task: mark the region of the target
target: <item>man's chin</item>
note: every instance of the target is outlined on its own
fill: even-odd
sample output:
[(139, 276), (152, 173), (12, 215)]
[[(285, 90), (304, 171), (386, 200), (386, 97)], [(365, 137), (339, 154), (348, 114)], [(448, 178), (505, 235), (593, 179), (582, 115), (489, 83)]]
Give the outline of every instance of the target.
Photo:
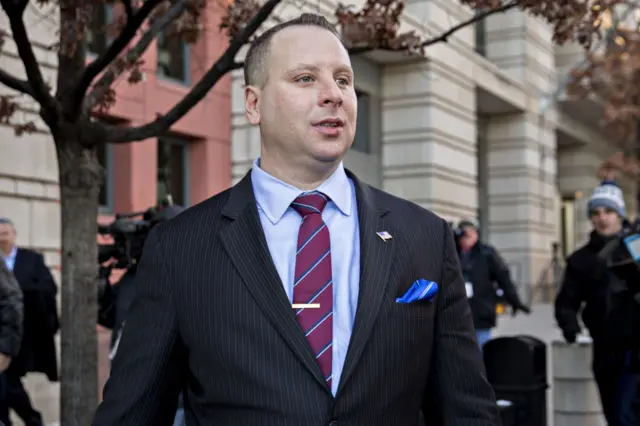
[(605, 229), (599, 229), (598, 232), (601, 236), (606, 238), (614, 236), (617, 234), (617, 231), (607, 228)]
[(331, 165), (339, 163), (344, 157), (346, 153), (342, 150), (327, 150), (325, 151), (321, 151), (313, 153), (314, 160), (320, 164), (327, 165)]

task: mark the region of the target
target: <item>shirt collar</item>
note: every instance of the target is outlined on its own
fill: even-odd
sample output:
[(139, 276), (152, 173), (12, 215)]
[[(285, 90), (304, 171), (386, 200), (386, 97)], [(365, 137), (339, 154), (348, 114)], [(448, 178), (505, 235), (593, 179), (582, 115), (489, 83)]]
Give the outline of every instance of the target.
[[(259, 167), (259, 158), (254, 161), (251, 173), (251, 179), (255, 198), (259, 207), (273, 224), (277, 223), (283, 216), (294, 200), (300, 195), (306, 192), (282, 181), (272, 176)], [(328, 196), (330, 200), (344, 216), (350, 216), (352, 209), (352, 195), (353, 188), (347, 176), (342, 162), (334, 173), (316, 189)]]
[(17, 253), (17, 247), (13, 247), (10, 253), (9, 254), (6, 258), (8, 260), (14, 261), (16, 257)]

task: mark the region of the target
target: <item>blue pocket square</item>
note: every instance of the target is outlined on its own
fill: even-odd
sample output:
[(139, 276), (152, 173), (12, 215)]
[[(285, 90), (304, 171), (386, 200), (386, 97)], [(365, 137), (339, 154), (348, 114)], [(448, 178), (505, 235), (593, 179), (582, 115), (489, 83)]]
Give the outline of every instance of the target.
[(430, 301), (437, 294), (438, 290), (438, 286), (436, 282), (430, 281), (423, 279), (417, 279), (413, 284), (409, 290), (401, 297), (396, 299), (396, 303), (411, 303), (420, 300)]

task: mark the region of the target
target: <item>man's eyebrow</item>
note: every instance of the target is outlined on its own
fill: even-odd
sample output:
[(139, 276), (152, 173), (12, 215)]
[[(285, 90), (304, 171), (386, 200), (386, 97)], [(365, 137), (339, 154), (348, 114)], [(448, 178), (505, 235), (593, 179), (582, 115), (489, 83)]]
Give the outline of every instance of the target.
[[(298, 64), (288, 72), (293, 73), (303, 71), (312, 71), (316, 72), (322, 68), (317, 65), (300, 63), (302, 64)], [(337, 65), (336, 67), (338, 72), (347, 72), (353, 74), (352, 68), (347, 65)]]
[(292, 73), (304, 71), (318, 71), (319, 69), (320, 68), (316, 65), (306, 64), (297, 64), (296, 66), (289, 71), (290, 72)]

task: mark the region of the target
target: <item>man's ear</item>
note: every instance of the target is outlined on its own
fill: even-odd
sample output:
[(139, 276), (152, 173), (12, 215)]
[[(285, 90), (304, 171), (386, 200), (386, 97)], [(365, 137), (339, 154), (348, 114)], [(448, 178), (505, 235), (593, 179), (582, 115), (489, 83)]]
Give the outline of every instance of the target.
[(261, 93), (259, 88), (249, 85), (245, 87), (245, 111), (247, 118), (251, 124), (255, 125), (259, 125), (261, 116), (260, 112), (259, 103)]

